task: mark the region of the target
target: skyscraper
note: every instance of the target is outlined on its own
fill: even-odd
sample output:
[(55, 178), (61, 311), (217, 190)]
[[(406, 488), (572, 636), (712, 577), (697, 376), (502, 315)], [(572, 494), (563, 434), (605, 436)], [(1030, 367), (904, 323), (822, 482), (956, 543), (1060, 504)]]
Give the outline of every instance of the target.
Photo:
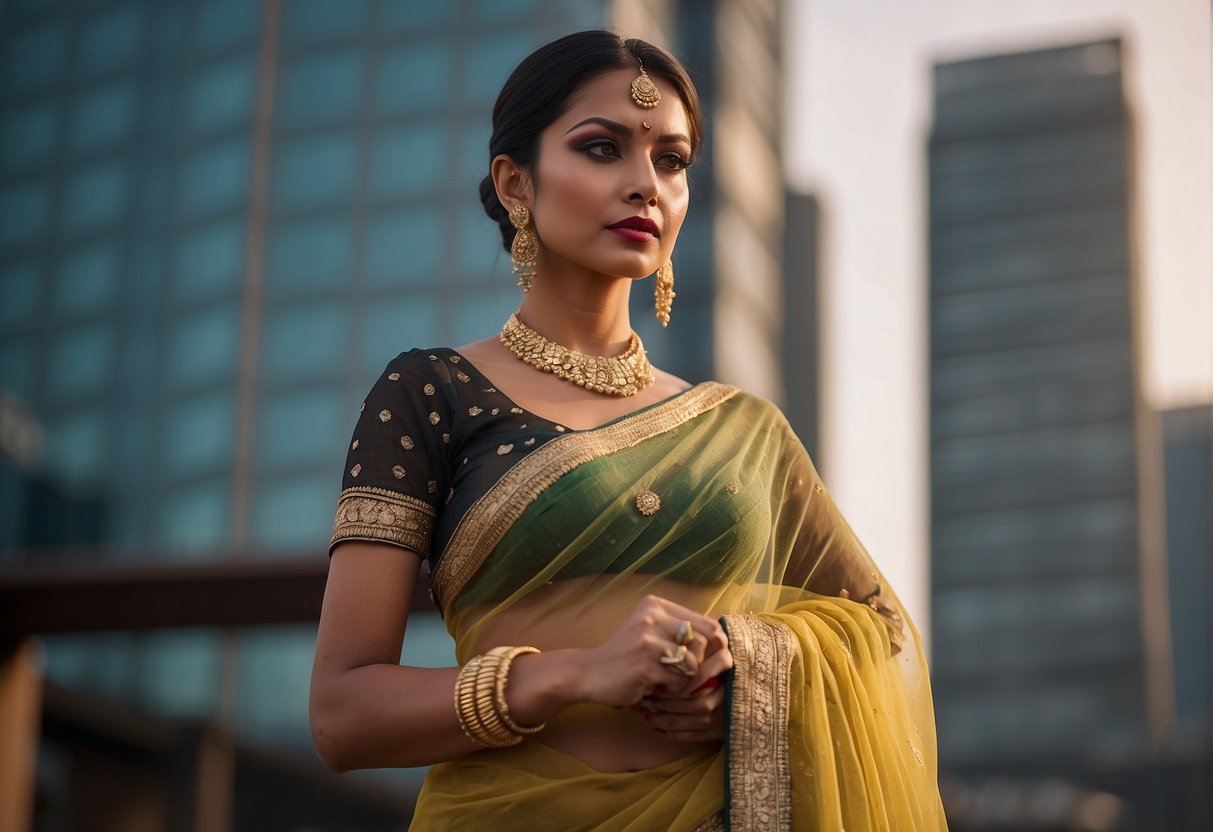
[(1155, 419), (1141, 406), (1136, 333), (1131, 115), (1122, 87), (1122, 44), (1114, 40), (937, 65), (934, 127), (930, 147), (930, 315), (934, 677), (942, 760), (953, 766), (1056, 758), (1106, 762), (1138, 759), (1168, 735), (1172, 713), (1162, 530), (1161, 465)]

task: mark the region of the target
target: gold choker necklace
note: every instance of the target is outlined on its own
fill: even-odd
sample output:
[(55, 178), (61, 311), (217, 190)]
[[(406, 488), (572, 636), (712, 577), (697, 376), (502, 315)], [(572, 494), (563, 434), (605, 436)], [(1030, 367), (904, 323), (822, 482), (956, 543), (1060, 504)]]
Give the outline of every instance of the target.
[(593, 356), (574, 351), (549, 340), (524, 324), (512, 314), (500, 334), (500, 342), (521, 360), (539, 369), (598, 393), (623, 397), (632, 396), (652, 383), (654, 379), (652, 369), (639, 337), (633, 331), (627, 351), (616, 357)]

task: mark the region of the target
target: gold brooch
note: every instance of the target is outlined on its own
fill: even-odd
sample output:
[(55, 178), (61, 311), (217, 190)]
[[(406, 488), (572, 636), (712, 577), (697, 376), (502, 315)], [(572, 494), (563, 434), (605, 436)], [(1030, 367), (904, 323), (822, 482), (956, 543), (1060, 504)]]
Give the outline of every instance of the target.
[(651, 490), (646, 489), (640, 492), (635, 499), (635, 504), (638, 511), (645, 516), (653, 516), (661, 507), (661, 501), (659, 496)]
[(645, 109), (653, 109), (661, 102), (661, 94), (656, 85), (642, 68), (639, 75), (631, 82), (631, 97), (638, 106)]

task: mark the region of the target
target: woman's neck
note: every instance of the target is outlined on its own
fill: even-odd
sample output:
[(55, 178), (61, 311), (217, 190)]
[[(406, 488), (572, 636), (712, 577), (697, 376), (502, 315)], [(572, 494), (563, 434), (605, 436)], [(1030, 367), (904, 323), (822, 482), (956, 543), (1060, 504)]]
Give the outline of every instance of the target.
[(632, 281), (626, 278), (607, 278), (600, 275), (551, 275), (545, 280), (542, 271), (519, 307), (519, 319), (548, 339), (570, 349), (590, 355), (617, 355), (626, 350), (632, 331), (629, 314), (628, 303)]

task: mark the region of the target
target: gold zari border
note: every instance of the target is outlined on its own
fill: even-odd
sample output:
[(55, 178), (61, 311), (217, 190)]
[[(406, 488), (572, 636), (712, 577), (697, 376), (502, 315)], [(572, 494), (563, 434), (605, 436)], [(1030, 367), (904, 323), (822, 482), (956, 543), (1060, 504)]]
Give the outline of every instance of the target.
[(784, 627), (745, 615), (725, 615), (730, 650), (735, 659), (728, 743), (729, 809), (729, 829), (751, 832), (784, 832), (792, 826), (792, 784), (788, 740), (790, 666), (796, 648), (792, 634)]
[(723, 814), (718, 813), (713, 815), (697, 827), (693, 832), (726, 832), (726, 826), (724, 822)]
[(714, 382), (704, 382), (664, 403), (596, 429), (568, 434), (553, 440), (520, 460), (470, 508), (461, 521), (439, 561), (432, 583), (439, 608), (445, 613), (447, 604), (454, 599), (483, 564), (491, 552), (534, 499), (568, 472), (589, 461), (633, 446), (647, 439), (684, 424), (727, 400), (739, 392), (738, 388)]
[(427, 503), (400, 493), (376, 487), (353, 487), (344, 490), (339, 497), (330, 548), (343, 541), (356, 540), (385, 542), (408, 548), (424, 556), (429, 553), (436, 515), (435, 509)]

